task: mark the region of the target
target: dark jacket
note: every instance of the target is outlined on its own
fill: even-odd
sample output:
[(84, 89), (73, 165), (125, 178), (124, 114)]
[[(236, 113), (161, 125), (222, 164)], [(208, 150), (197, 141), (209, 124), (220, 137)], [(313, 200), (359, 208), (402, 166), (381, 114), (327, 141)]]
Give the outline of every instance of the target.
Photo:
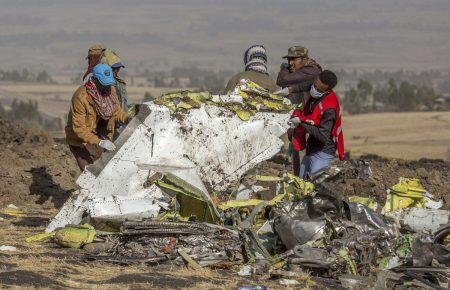
[(275, 92), (278, 88), (276, 84), (275, 85), (275, 81), (270, 78), (269, 75), (260, 72), (250, 71), (245, 71), (237, 74), (230, 79), (224, 91), (224, 95), (234, 90), (235, 86), (238, 84), (241, 79), (247, 79), (257, 84), (266, 89), (271, 93)]
[[(306, 154), (309, 155), (320, 151), (334, 156), (336, 151), (336, 145), (332, 137), (332, 130), (337, 118), (336, 111), (333, 109), (329, 109), (324, 111), (319, 125), (317, 126), (302, 122), (301, 125), (303, 127), (308, 131), (309, 136), (307, 140), (306, 150)], [(322, 98), (314, 100), (310, 103), (309, 111), (313, 111), (314, 107), (321, 101)]]
[(308, 95), (308, 92), (315, 79), (322, 71), (322, 69), (320, 65), (312, 59), (309, 59), (306, 65), (299, 70), (295, 72), (291, 73), (286, 65), (282, 65), (279, 73), (277, 79), (277, 85), (281, 87), (286, 87), (293, 86), (293, 92), (286, 97), (294, 104), (306, 103), (306, 99)]

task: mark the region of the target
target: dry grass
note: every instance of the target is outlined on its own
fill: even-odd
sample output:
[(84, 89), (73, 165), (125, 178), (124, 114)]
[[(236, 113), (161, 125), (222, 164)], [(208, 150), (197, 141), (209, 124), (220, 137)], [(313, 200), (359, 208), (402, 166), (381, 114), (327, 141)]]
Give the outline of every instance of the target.
[(450, 160), (450, 112), (413, 112), (409, 113), (393, 113), (371, 114), (348, 116), (343, 116), (344, 128), (344, 135), (346, 142), (346, 149), (350, 151), (353, 155), (372, 154), (376, 154), (387, 157), (408, 159), (435, 158)]
[[(123, 266), (102, 262), (86, 262), (82, 260), (83, 250), (78, 250), (61, 248), (51, 242), (27, 243), (23, 240), (27, 237), (44, 231), (44, 225), (36, 227), (20, 226), (20, 218), (0, 220), (0, 245), (9, 245), (18, 247), (16, 252), (0, 252), (0, 285), (24, 288), (47, 288), (64, 287), (90, 289), (190, 289), (234, 289), (242, 285), (266, 285), (273, 289), (280, 288), (278, 282), (265, 279), (242, 278), (234, 272), (221, 270), (212, 270), (206, 268), (196, 271), (183, 267), (162, 265), (153, 267), (142, 265)], [(43, 216), (50, 217), (55, 213), (51, 212)]]

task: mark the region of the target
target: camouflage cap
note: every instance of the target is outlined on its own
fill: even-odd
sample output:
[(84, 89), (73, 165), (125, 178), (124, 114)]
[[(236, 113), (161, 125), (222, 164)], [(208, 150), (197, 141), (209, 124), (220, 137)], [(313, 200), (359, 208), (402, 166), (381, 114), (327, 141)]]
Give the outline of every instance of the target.
[(101, 55), (105, 49), (102, 44), (96, 44), (89, 47), (88, 54), (88, 56), (93, 55)]
[(288, 49), (288, 54), (282, 58), (296, 58), (300, 57), (304, 58), (308, 57), (308, 49), (304, 47), (300, 46), (293, 46)]
[(106, 49), (103, 54), (102, 59), (99, 61), (108, 65), (113, 68), (115, 68), (124, 67), (119, 56), (115, 52), (110, 49)]

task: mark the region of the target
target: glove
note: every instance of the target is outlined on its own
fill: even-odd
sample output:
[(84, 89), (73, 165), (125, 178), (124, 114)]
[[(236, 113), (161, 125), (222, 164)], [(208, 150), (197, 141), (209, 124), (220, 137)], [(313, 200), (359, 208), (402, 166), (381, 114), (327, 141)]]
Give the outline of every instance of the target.
[(293, 117), (295, 118), (291, 118), (289, 121), (292, 125), (295, 128), (299, 126), (301, 122), (301, 121), (299, 117)]
[(289, 87), (285, 87), (287, 88), (284, 88), (273, 93), (273, 94), (282, 96), (286, 96), (289, 95), (290, 91), (289, 92)]
[(108, 151), (113, 151), (117, 148), (116, 147), (113, 142), (112, 142), (108, 140), (101, 140), (98, 145), (103, 148), (107, 150)]

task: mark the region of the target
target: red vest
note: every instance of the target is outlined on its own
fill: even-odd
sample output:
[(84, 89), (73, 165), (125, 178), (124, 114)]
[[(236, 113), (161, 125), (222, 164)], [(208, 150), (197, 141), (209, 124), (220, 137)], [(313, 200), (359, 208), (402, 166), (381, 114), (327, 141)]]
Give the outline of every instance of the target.
[[(340, 111), (340, 107), (338, 99), (335, 93), (332, 90), (327, 96), (322, 99), (319, 103), (315, 105), (312, 112), (309, 112), (311, 96), (307, 101), (300, 119), (303, 122), (309, 123), (317, 126), (319, 125), (324, 111), (328, 109), (334, 109), (336, 113), (337, 118), (331, 132), (332, 136), (337, 148), (338, 154), (340, 160), (344, 160), (345, 157), (344, 152), (344, 142), (342, 128), (342, 121)], [(301, 114), (295, 114), (294, 115), (298, 116)]]

